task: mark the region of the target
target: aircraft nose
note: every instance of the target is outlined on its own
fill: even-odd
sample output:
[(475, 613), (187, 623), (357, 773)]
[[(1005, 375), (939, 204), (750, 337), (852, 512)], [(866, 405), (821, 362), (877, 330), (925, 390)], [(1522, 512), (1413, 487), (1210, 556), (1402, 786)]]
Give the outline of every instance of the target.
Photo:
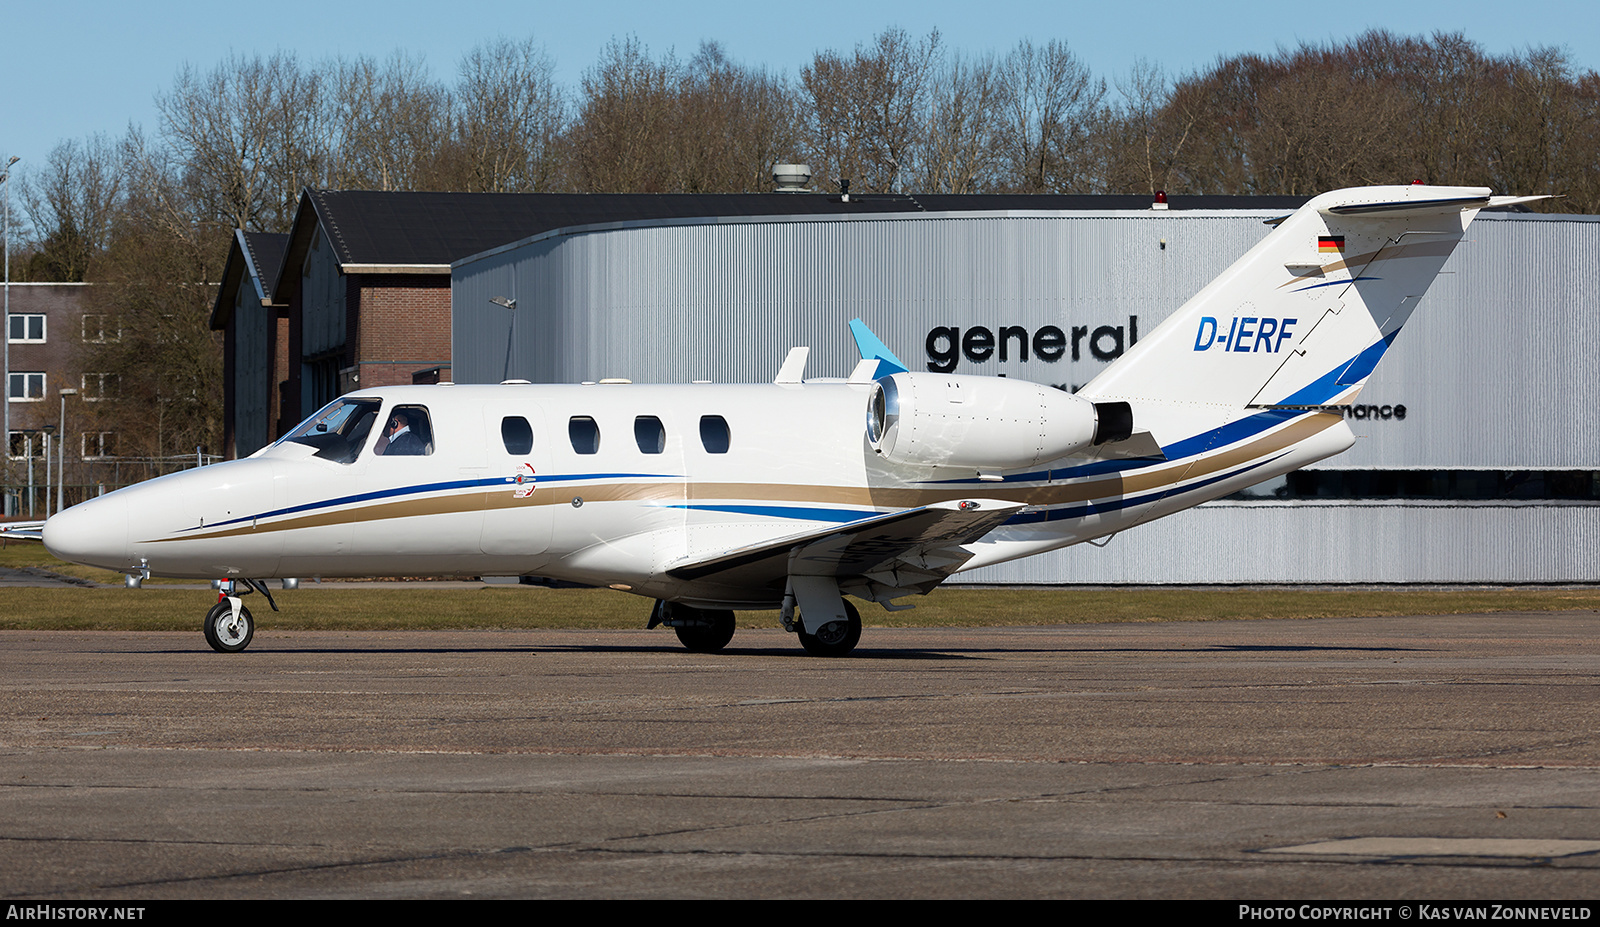
[(43, 542), (52, 555), (65, 561), (120, 571), (129, 569), (127, 507), (126, 498), (114, 494), (89, 500), (69, 508), (48, 519), (43, 528)]

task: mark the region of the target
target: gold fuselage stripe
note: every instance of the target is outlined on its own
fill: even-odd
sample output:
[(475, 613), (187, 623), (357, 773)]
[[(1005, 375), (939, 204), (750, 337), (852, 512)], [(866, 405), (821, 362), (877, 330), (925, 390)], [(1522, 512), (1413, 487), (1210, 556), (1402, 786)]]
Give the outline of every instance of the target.
[[(1155, 465), (1132, 473), (1112, 473), (1064, 483), (994, 484), (967, 483), (914, 487), (829, 486), (768, 483), (606, 483), (581, 486), (584, 502), (651, 501), (679, 504), (692, 500), (730, 500), (895, 508), (908, 508), (977, 496), (1041, 507), (1111, 498), (1177, 485), (1183, 481), (1205, 477), (1290, 447), (1344, 420), (1337, 414), (1311, 413), (1279, 429), (1227, 451)], [(457, 514), (544, 505), (570, 504), (570, 497), (547, 488), (517, 499), (508, 484), (507, 489), (479, 489), (301, 515), (267, 523), (151, 540), (156, 541), (209, 540), (291, 530), (434, 515)]]

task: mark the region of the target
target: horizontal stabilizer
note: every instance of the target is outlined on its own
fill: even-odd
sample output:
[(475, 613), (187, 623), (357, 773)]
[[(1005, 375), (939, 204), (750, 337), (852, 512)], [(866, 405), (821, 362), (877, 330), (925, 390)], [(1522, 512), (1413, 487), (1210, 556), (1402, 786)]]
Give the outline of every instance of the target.
[(1467, 209), (1480, 209), (1489, 205), (1491, 197), (1485, 195), (1434, 199), (1400, 200), (1330, 205), (1321, 210), (1326, 214), (1345, 216), (1368, 216), (1373, 215), (1396, 216), (1415, 216), (1445, 214), (1455, 214)]
[(1532, 195), (1528, 196), (1491, 196), (1487, 208), (1503, 207), (1533, 202), (1546, 199), (1557, 198), (1553, 195)]
[(961, 546), (976, 541), (1025, 506), (1018, 503), (979, 499), (946, 502), (867, 518), (849, 524), (799, 534), (702, 558), (688, 559), (669, 566), (666, 573), (678, 579), (706, 579), (743, 585), (764, 583), (781, 587), (789, 574), (850, 577), (903, 564), (924, 572), (946, 577), (972, 556)]
[(0, 524), (0, 538), (26, 540), (42, 540), (43, 521), (30, 521), (28, 522), (15, 522)]

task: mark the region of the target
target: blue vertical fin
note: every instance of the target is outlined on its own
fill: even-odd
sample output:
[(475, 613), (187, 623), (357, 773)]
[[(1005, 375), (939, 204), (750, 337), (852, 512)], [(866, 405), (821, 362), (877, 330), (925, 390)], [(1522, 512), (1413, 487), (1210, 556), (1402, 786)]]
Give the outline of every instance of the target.
[(849, 326), (863, 359), (875, 359), (879, 362), (875, 376), (879, 378), (902, 372), (909, 372), (907, 368), (868, 327), (865, 323), (858, 318), (850, 321)]

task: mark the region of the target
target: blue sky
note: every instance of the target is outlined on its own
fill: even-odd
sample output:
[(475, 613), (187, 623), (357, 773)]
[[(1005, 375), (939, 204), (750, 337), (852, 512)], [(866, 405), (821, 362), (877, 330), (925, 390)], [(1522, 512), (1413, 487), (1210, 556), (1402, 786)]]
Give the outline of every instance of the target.
[(7, 3), (0, 14), (0, 80), (0, 156), (21, 155), (20, 168), (40, 164), (59, 141), (102, 133), (119, 138), (131, 122), (155, 136), (160, 127), (153, 100), (185, 62), (206, 71), (228, 55), (292, 50), (308, 61), (340, 55), (386, 56), (398, 48), (423, 57), (440, 79), (452, 80), (461, 54), (494, 37), (534, 38), (548, 48), (563, 81), (573, 87), (610, 39), (633, 34), (656, 55), (670, 48), (687, 58), (704, 39), (718, 40), (732, 59), (794, 74), (820, 49), (847, 50), (893, 25), (920, 36), (937, 27), (948, 47), (966, 52), (1005, 51), (1022, 38), (1063, 38), (1097, 75), (1112, 81), (1143, 57), (1178, 75), (1205, 66), (1221, 56), (1347, 38), (1378, 26), (1404, 35), (1459, 30), (1494, 54), (1541, 46), (1564, 47), (1579, 69), (1600, 69), (1600, 4), (1570, 0), (1411, 0), (1404, 2), (1269, 3), (1246, 0), (1224, 4), (1147, 0), (1137, 3), (921, 0), (917, 3), (831, 0), (791, 3), (709, 0), (687, 4), (622, 0), (557, 3), (389, 0), (381, 4), (291, 0), (262, 3), (97, 2)]

